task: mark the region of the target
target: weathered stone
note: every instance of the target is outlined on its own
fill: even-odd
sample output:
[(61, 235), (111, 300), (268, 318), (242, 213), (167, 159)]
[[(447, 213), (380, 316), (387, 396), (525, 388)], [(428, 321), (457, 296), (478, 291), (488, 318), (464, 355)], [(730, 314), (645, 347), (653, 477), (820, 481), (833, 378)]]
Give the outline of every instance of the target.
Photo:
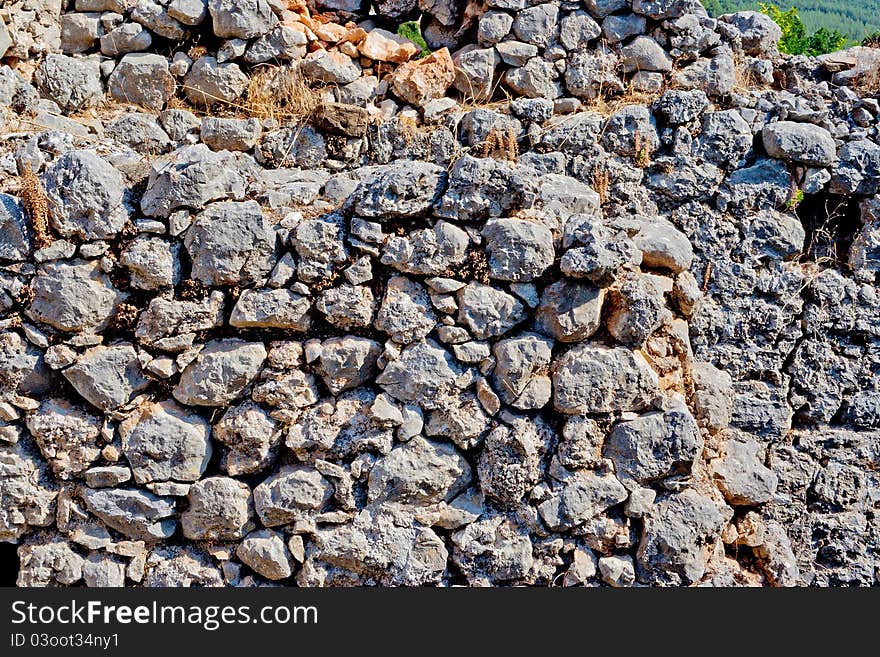
[(51, 215), (53, 226), (62, 237), (79, 237), (85, 240), (103, 239), (115, 236), (122, 228), (128, 218), (129, 209), (124, 200), (125, 185), (121, 173), (100, 157), (90, 151), (78, 150), (63, 154), (45, 174), (46, 195), (53, 208)]
[(214, 34), (220, 37), (248, 39), (264, 34), (270, 30), (277, 21), (267, 0), (208, 0), (208, 10), (212, 18)]
[(333, 487), (315, 469), (298, 466), (296, 467), (284, 467), (276, 474), (265, 480), (254, 489), (254, 502), (257, 513), (262, 523), (268, 527), (284, 525), (294, 521), (312, 512), (320, 511), (333, 495)]
[(639, 353), (620, 347), (611, 348), (584, 344), (573, 347), (556, 359), (552, 368), (555, 409), (566, 414), (598, 413), (639, 410), (645, 409), (658, 392), (658, 377)]
[(830, 132), (818, 126), (788, 121), (780, 121), (766, 126), (762, 132), (762, 137), (764, 148), (771, 157), (799, 163), (811, 166), (827, 166), (833, 164), (836, 158), (836, 146)]
[(611, 432), (605, 446), (605, 456), (613, 461), (617, 475), (625, 483), (633, 481), (644, 485), (658, 483), (667, 488), (674, 488), (687, 482), (702, 451), (703, 441), (696, 422), (684, 403), (670, 403), (666, 410), (647, 413), (635, 419), (618, 423)]
[(590, 338), (601, 327), (601, 316), (604, 297), (604, 290), (588, 285), (564, 281), (559, 281), (546, 287), (542, 294), (536, 314), (536, 324), (541, 331), (561, 342), (579, 342)]
[(99, 331), (106, 327), (117, 307), (124, 297), (120, 292), (113, 287), (108, 277), (100, 271), (96, 263), (81, 260), (50, 262), (42, 265), (32, 283), (34, 297), (26, 313), (33, 320), (66, 332)]
[(184, 93), (191, 102), (199, 106), (210, 107), (219, 103), (230, 103), (235, 101), (243, 94), (247, 87), (249, 79), (237, 64), (231, 62), (219, 63), (214, 57), (206, 56), (198, 59), (193, 65), (184, 80)]
[(775, 492), (778, 479), (776, 475), (764, 465), (760, 447), (756, 441), (746, 434), (736, 434), (729, 437), (723, 449), (723, 456), (712, 461), (710, 468), (713, 478), (729, 503), (736, 506), (752, 506), (766, 503)]
[(698, 581), (705, 573), (709, 555), (709, 540), (719, 533), (726, 519), (714, 501), (689, 488), (681, 492), (661, 495), (644, 520), (644, 527), (637, 554), (638, 567), (637, 576), (639, 581), (647, 584), (686, 585)]
[(174, 93), (176, 84), (170, 72), (168, 62), (163, 56), (149, 53), (131, 53), (125, 55), (116, 66), (108, 80), (108, 91), (117, 100), (142, 106), (156, 111), (163, 109)]
[(553, 263), (555, 254), (552, 234), (547, 227), (536, 222), (517, 219), (498, 219), (487, 221), (481, 235), (486, 241), (486, 248), (491, 276), (496, 279), (515, 282), (530, 281), (541, 276)]
[(303, 332), (307, 331), (311, 325), (311, 318), (308, 313), (312, 305), (311, 300), (287, 289), (274, 289), (243, 290), (230, 316), (229, 322), (231, 326), (243, 328), (277, 328)]
[(227, 202), (212, 204), (196, 217), (186, 235), (184, 242), (192, 260), (192, 276), (209, 285), (227, 285), (249, 284), (259, 281), (270, 272), (274, 264), (275, 236), (259, 206), (255, 201)]
[(323, 49), (309, 54), (301, 61), (300, 69), (306, 79), (319, 83), (345, 85), (353, 82), (361, 76), (361, 67), (350, 58), (342, 53)]
[(32, 240), (24, 209), (19, 198), (6, 194), (0, 194), (0, 259), (12, 261), (21, 261), (27, 258), (32, 248)]
[(226, 477), (217, 476), (201, 480), (191, 486), (188, 495), (189, 506), (181, 516), (181, 528), (185, 537), (191, 540), (206, 540), (210, 541), (241, 540), (253, 527), (253, 501), (251, 491), (245, 483)]
[(236, 406), (230, 407), (213, 427), (213, 437), (227, 448), (223, 455), (222, 466), (231, 477), (258, 472), (270, 466), (277, 454), (277, 448), (281, 440), (282, 435), (278, 425), (264, 409), (250, 401), (246, 401)]
[(525, 334), (523, 336), (499, 341), (493, 347), (493, 354), (496, 360), (496, 366), (493, 375), (494, 386), (503, 402), (524, 410), (540, 408), (550, 401), (550, 380), (546, 373), (551, 360), (552, 341), (533, 334)]
[(231, 151), (248, 151), (255, 147), (261, 133), (261, 125), (258, 119), (238, 119), (214, 117), (205, 117), (202, 119), (200, 134), (203, 142), (216, 151), (226, 150)]
[(368, 483), (368, 500), (417, 504), (428, 504), (441, 501), (450, 501), (470, 483), (471, 469), (467, 462), (452, 445), (435, 443), (417, 437), (391, 451), (388, 455), (376, 462), (370, 472)]
[(262, 343), (251, 343), (236, 339), (211, 341), (186, 368), (181, 375), (180, 381), (173, 391), (174, 397), (183, 404), (210, 406), (223, 406), (236, 399), (258, 374), (267, 354)]
[(546, 525), (553, 531), (566, 531), (577, 526), (625, 500), (628, 492), (613, 474), (587, 470), (578, 472), (566, 481), (558, 495), (543, 502), (538, 506), (539, 514)]
[(245, 194), (245, 182), (230, 153), (213, 153), (206, 145), (198, 144), (180, 149), (165, 157), (157, 159), (151, 164), (148, 182), (140, 203), (142, 211), (148, 216), (166, 218), (174, 211), (183, 208), (200, 210), (213, 201), (229, 199), (241, 200)]
[(169, 136), (160, 126), (158, 120), (154, 117), (145, 113), (133, 112), (122, 116), (106, 126), (106, 134), (118, 142), (124, 144), (137, 151), (151, 155), (165, 153), (171, 150), (173, 145)]
[(132, 539), (153, 542), (169, 538), (176, 531), (175, 505), (172, 499), (159, 497), (148, 492), (134, 489), (83, 489), (80, 494), (88, 510), (110, 527)]
[(143, 375), (137, 353), (129, 343), (122, 343), (107, 347), (101, 346), (91, 348), (78, 358), (75, 364), (63, 371), (64, 376), (79, 393), (94, 406), (105, 412), (119, 407), (129, 402), (134, 394), (148, 386), (149, 380)]
[(252, 532), (245, 537), (236, 549), (236, 556), (257, 573), (270, 580), (279, 580), (288, 578), (292, 574), (290, 553), (281, 535), (272, 530), (265, 529)]
[(538, 482), (541, 475), (540, 463), (542, 456), (548, 448), (552, 435), (550, 428), (541, 420), (535, 420), (525, 417), (511, 417), (512, 423), (499, 425), (487, 435), (478, 465), (478, 471), (480, 486), (484, 494), (494, 500), (503, 507), (516, 508)]
[(209, 437), (210, 429), (207, 423), (197, 415), (188, 412), (172, 401), (166, 401), (159, 403), (146, 403), (119, 425), (119, 431), (122, 441), (122, 449), (131, 467), (135, 481), (140, 484), (171, 480), (189, 482), (196, 481), (204, 473), (212, 453)]
[(418, 107), (422, 107), (429, 101), (443, 96), (454, 81), (456, 75), (454, 63), (447, 48), (443, 48), (421, 59), (404, 63), (394, 72), (391, 83), (394, 93), (403, 100)]
[(65, 111), (76, 112), (97, 104), (103, 95), (99, 63), (96, 59), (80, 59), (58, 54), (48, 54), (34, 73), (34, 84), (42, 96), (54, 102)]
[(0, 540), (7, 542), (16, 542), (25, 534), (35, 528), (49, 525), (54, 522), (56, 508), (57, 486), (51, 478), (44, 460), (32, 442), (20, 439), (16, 444), (9, 446), (0, 446), (0, 510)]
[(452, 393), (457, 387), (456, 380), (461, 370), (448, 353), (432, 341), (414, 343), (406, 347), (397, 359), (389, 363), (381, 374), (375, 379), (376, 383), (394, 398), (404, 402), (415, 403), (427, 409), (435, 408), (443, 397)]
[(403, 161), (371, 168), (348, 199), (347, 203), (358, 217), (383, 220), (417, 217), (427, 213), (442, 192), (446, 181), (446, 176), (442, 167), (421, 162)]
[(432, 309), (428, 294), (423, 286), (405, 277), (395, 276), (388, 280), (384, 296), (374, 324), (376, 328), (388, 334), (395, 342), (407, 344), (421, 340), (432, 331), (437, 323), (437, 318)]
[(332, 394), (337, 395), (345, 390), (353, 389), (370, 381), (376, 374), (376, 363), (382, 349), (380, 344), (372, 340), (351, 336), (327, 339), (322, 343), (316, 369)]
[(28, 430), (34, 438), (45, 460), (49, 463), (55, 476), (60, 479), (67, 479), (80, 475), (98, 459), (100, 452), (97, 441), (100, 431), (100, 422), (98, 418), (62, 399), (48, 399), (40, 404), (39, 408), (26, 419)]
[(75, 584), (81, 580), (83, 569), (83, 558), (71, 548), (69, 543), (60, 535), (54, 538), (22, 546), (19, 550), (18, 555), (20, 567), (16, 585), (22, 587), (70, 586)]

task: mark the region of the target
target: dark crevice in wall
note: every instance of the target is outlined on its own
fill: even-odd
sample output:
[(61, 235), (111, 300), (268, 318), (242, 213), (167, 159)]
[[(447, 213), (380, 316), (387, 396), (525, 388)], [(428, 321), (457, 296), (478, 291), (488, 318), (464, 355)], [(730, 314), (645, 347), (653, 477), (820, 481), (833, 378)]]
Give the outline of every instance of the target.
[(861, 216), (860, 201), (858, 197), (837, 195), (823, 192), (816, 194), (806, 195), (794, 211), (805, 228), (806, 236), (802, 262), (814, 262), (824, 266), (837, 268), (844, 272), (848, 271), (848, 254), (855, 235), (861, 227)]

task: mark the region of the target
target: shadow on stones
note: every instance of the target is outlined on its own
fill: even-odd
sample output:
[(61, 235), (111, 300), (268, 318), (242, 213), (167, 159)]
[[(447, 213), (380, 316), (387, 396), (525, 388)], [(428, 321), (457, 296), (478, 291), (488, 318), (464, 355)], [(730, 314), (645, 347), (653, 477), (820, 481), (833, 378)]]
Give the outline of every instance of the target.
[(795, 213), (801, 221), (806, 233), (805, 246), (801, 262), (811, 262), (849, 272), (848, 255), (855, 235), (861, 227), (861, 212), (858, 198), (824, 193), (819, 193), (805, 196), (802, 202), (798, 204)]

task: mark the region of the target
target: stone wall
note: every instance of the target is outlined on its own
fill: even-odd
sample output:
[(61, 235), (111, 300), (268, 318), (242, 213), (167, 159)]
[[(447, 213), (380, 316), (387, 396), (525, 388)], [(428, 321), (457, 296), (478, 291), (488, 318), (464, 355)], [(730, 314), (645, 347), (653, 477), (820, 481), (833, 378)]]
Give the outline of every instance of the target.
[[(878, 52), (866, 47), (815, 59), (778, 54), (779, 27), (752, 11), (711, 20), (696, 0), (476, 1), (24, 0), (0, 8), (0, 170), (0, 540), (19, 545), (19, 585), (512, 585), (876, 585), (880, 408)], [(400, 23), (417, 20), (429, 50), (397, 35)]]

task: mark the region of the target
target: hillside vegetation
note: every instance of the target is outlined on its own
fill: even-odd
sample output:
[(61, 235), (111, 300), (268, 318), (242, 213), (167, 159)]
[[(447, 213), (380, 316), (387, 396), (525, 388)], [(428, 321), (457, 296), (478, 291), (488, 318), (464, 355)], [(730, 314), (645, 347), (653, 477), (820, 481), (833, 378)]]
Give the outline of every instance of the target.
[[(778, 2), (780, 9), (785, 10), (795, 6), (807, 29), (811, 33), (823, 28), (830, 30), (837, 30), (854, 41), (860, 41), (868, 35), (880, 30), (880, 0), (799, 0), (795, 2), (789, 1)], [(759, 10), (760, 0), (703, 0), (711, 15), (715, 16), (743, 10)]]

